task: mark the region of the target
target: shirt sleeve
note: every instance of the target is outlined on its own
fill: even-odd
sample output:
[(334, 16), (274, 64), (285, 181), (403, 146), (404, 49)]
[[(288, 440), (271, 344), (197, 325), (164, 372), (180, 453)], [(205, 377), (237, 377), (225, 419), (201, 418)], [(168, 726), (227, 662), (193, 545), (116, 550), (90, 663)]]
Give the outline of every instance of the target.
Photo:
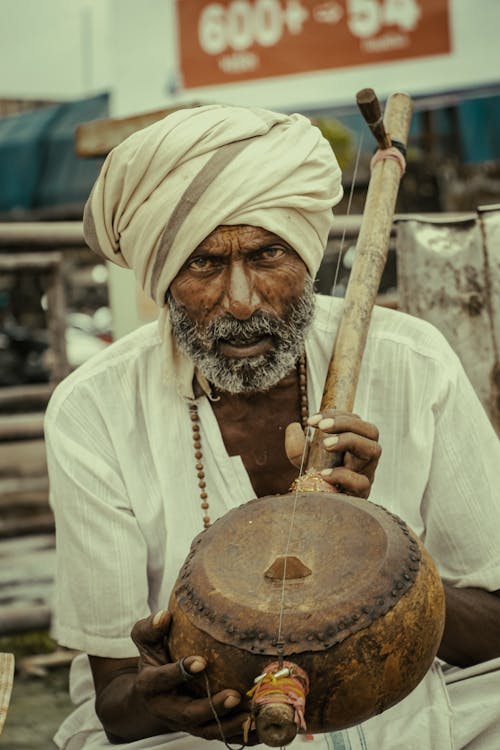
[(492, 591), (500, 589), (500, 495), (498, 477), (500, 465), (500, 442), (458, 358), (445, 342), (445, 363), (441, 365), (436, 376), (441, 382), (439, 397), (434, 404), (435, 428), (431, 468), (422, 504), (422, 513), (426, 529), (424, 543), (436, 562), (443, 580), (457, 587), (477, 587)]
[(53, 398), (46, 413), (45, 428), (51, 504), (55, 515), (56, 529), (56, 576), (53, 629), (54, 638), (62, 645), (102, 657), (123, 658), (137, 655), (137, 650), (129, 636), (133, 623), (148, 614), (147, 553), (146, 543), (132, 510), (109, 433), (95, 400), (82, 387), (63, 398)]

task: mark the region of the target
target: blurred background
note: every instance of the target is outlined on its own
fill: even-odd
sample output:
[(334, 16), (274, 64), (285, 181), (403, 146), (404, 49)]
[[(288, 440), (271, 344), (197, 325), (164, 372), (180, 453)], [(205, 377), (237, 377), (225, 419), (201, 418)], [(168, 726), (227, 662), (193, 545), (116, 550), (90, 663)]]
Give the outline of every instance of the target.
[[(413, 252), (420, 242), (409, 218), (414, 215), (446, 222), (448, 247), (455, 250), (456, 295), (447, 281), (447, 308), (466, 317), (450, 325), (459, 340), (479, 340), (477, 325), (489, 330), (493, 342), (488, 352), (473, 350), (470, 358), (498, 365), (494, 326), (500, 324), (491, 300), (497, 277), (470, 274), (476, 260), (459, 255), (471, 237), (483, 236), (478, 262), (483, 270), (487, 233), (477, 223), (497, 221), (500, 196), (500, 56), (498, 49), (499, 0), (276, 0), (43, 0), (0, 0), (0, 513), (0, 651), (17, 654), (16, 681), (0, 743), (9, 748), (53, 747), (49, 737), (68, 708), (66, 673), (70, 655), (56, 648), (49, 635), (53, 581), (54, 527), (50, 513), (42, 427), (44, 408), (57, 381), (127, 331), (156, 317), (154, 305), (141, 294), (129, 272), (105, 265), (84, 246), (81, 223), (83, 206), (107, 152), (127, 135), (179, 107), (216, 102), (300, 112), (314, 120), (331, 143), (343, 168), (345, 193), (316, 283), (320, 292), (342, 296), (350, 273), (375, 143), (354, 104), (357, 90), (371, 86), (383, 102), (395, 90), (410, 93), (416, 106), (409, 139), (407, 172), (401, 186), (396, 211), (405, 226), (402, 250)], [(396, 226), (378, 302), (424, 316), (437, 286), (421, 291), (417, 256), (403, 263), (396, 247)], [(482, 400), (495, 422), (500, 399), (477, 381)], [(499, 273), (498, 232), (493, 225), (489, 271)], [(418, 306), (412, 309), (409, 299), (418, 296)], [(459, 229), (448, 229), (455, 219)]]

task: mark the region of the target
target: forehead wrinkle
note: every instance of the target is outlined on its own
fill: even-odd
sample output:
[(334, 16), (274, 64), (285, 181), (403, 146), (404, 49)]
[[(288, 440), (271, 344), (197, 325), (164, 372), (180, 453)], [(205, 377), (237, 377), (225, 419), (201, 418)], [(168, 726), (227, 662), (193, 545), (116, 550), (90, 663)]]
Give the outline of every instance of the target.
[(188, 260), (197, 257), (201, 254), (209, 253), (217, 254), (217, 250), (222, 254), (227, 254), (237, 247), (243, 252), (247, 251), (250, 252), (265, 247), (274, 243), (280, 243), (295, 252), (293, 248), (282, 238), (276, 234), (260, 227), (248, 226), (237, 227), (229, 225), (221, 225), (204, 239), (191, 254)]

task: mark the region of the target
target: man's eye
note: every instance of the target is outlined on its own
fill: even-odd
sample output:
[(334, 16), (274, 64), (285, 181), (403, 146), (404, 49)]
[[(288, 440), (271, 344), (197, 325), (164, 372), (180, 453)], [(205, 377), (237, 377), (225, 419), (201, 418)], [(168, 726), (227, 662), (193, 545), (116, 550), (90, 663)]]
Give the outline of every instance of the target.
[(283, 248), (279, 247), (269, 246), (271, 247), (266, 247), (261, 249), (258, 253), (258, 257), (267, 260), (275, 259), (281, 256), (285, 252)]
[(201, 256), (191, 260), (188, 265), (188, 268), (195, 270), (207, 270), (212, 267), (213, 264), (210, 258)]

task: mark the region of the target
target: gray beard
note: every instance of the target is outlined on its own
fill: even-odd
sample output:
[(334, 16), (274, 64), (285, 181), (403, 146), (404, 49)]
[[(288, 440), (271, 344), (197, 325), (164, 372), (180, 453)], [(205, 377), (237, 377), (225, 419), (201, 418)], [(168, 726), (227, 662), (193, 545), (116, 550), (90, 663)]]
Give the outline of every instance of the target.
[[(180, 348), (194, 363), (200, 371), (215, 388), (231, 393), (248, 393), (267, 390), (273, 387), (294, 368), (299, 357), (303, 353), (305, 335), (314, 315), (315, 303), (312, 279), (307, 276), (303, 294), (293, 303), (285, 317), (281, 318), (263, 311), (258, 311), (247, 320), (239, 320), (229, 315), (223, 316), (203, 327), (193, 322), (167, 291), (167, 298), (173, 334)], [(237, 340), (243, 342), (252, 340), (257, 336), (271, 336), (275, 346), (266, 354), (241, 358), (225, 357), (218, 352), (219, 340)]]

